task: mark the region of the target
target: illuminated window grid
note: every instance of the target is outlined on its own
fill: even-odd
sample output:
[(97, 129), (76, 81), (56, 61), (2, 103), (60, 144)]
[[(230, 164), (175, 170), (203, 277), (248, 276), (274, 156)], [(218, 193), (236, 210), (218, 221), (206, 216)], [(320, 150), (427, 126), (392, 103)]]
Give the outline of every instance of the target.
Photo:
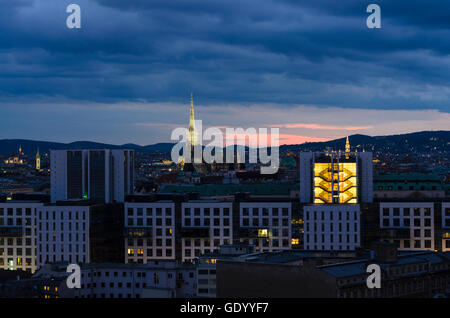
[(310, 250), (353, 250), (360, 246), (360, 211), (358, 205), (326, 205), (322, 206), (304, 206), (304, 241), (305, 249)]
[[(125, 226), (129, 227), (144, 228), (151, 228), (152, 233), (151, 237), (135, 238), (125, 238), (125, 257), (126, 263), (140, 263), (145, 264), (149, 261), (154, 260), (171, 260), (175, 259), (175, 203), (147, 202), (149, 203), (125, 203)], [(132, 211), (132, 215), (129, 215), (129, 211)]]
[(396, 203), (382, 202), (380, 205), (380, 228), (401, 229), (409, 229), (409, 238), (381, 238), (386, 241), (398, 244), (399, 249), (404, 250), (424, 250), (422, 249), (434, 250), (435, 246), (434, 233), (434, 207), (433, 203), (414, 202), (404, 202)]
[[(233, 237), (232, 219), (233, 207), (231, 202), (186, 202), (182, 204), (182, 226), (187, 226), (191, 227), (200, 226), (202, 227), (207, 226), (209, 227), (209, 238), (182, 238), (182, 259), (185, 261), (190, 261), (206, 253), (212, 252), (218, 249), (220, 245), (231, 244)], [(219, 224), (215, 225), (215, 219), (219, 219)], [(196, 225), (196, 219), (200, 221), (200, 225)], [(189, 208), (189, 215), (186, 215), (186, 209)], [(215, 209), (218, 209), (219, 214), (215, 215)], [(228, 212), (228, 215), (223, 214), (226, 208)], [(227, 219), (228, 225), (225, 225), (225, 219)]]
[[(240, 227), (243, 228), (259, 228), (258, 238), (251, 239), (245, 238), (240, 238), (240, 243), (255, 245), (255, 251), (268, 252), (277, 251), (285, 249), (290, 249), (292, 245), (291, 236), (292, 233), (291, 224), (292, 213), (291, 208), (291, 203), (285, 202), (242, 202), (240, 205)], [(261, 230), (267, 230), (267, 238)], [(283, 209), (287, 209), (287, 213), (283, 215)], [(257, 215), (254, 215), (254, 211), (257, 211)], [(258, 222), (255, 225), (254, 221)]]
[(37, 260), (38, 267), (49, 262), (56, 262), (85, 263), (89, 262), (89, 206), (45, 206), (38, 208), (36, 214)]
[(10, 203), (0, 204), (0, 225), (5, 226), (15, 226), (22, 227), (22, 237), (0, 237), (0, 269), (9, 270), (22, 270), (34, 273), (36, 269), (36, 257), (35, 234), (35, 211), (36, 207), (42, 205), (41, 203), (17, 203), (14, 202)]

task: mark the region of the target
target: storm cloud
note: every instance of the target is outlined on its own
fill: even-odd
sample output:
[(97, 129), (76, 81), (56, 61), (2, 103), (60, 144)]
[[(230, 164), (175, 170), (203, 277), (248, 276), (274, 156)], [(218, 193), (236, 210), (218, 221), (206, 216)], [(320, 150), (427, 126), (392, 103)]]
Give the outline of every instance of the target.
[[(379, 122), (358, 123), (349, 110), (430, 111), (446, 114), (450, 112), (450, 2), (438, 0), (409, 1), (321, 0), (310, 1), (286, 0), (151, 0), (77, 0), (67, 1), (45, 0), (1, 0), (0, 8), (0, 106), (10, 117), (0, 119), (1, 123), (20, 127), (20, 114), (25, 110), (36, 112), (70, 123), (72, 115), (64, 117), (65, 110), (50, 111), (41, 105), (86, 105), (94, 115), (105, 109), (97, 105), (140, 103), (149, 107), (160, 107), (166, 103), (182, 105), (188, 102), (189, 92), (194, 91), (198, 103), (208, 112), (207, 107), (241, 108), (245, 113), (255, 104), (266, 110), (269, 104), (271, 113), (297, 113), (298, 105), (309, 105), (324, 117), (330, 108), (340, 108), (351, 118), (344, 125), (374, 127), (373, 133), (380, 133)], [(82, 29), (67, 29), (65, 7), (71, 3), (79, 4), (82, 11)], [(382, 29), (366, 28), (366, 8), (372, 2), (381, 6)], [(271, 123), (283, 125), (288, 124), (342, 126), (331, 118), (306, 122), (298, 117), (294, 120)], [(167, 121), (156, 111), (152, 123)], [(116, 109), (117, 115), (114, 120), (119, 120), (121, 109)], [(87, 134), (72, 138), (89, 138)], [(155, 135), (155, 139), (164, 139), (162, 135)], [(115, 126), (125, 123), (111, 122)]]

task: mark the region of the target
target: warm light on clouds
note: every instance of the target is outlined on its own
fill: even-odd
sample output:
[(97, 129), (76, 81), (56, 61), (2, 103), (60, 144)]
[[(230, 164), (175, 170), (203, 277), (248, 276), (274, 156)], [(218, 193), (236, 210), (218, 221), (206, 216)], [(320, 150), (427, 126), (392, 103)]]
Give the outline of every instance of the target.
[(290, 124), (272, 125), (272, 127), (296, 128), (318, 129), (331, 130), (347, 130), (349, 131), (364, 130), (373, 128), (373, 126), (335, 126), (327, 125), (313, 124), (297, 123), (295, 124)]
[[(64, 103), (54, 102), (18, 105), (11, 103), (2, 104), (3, 115), (0, 119), (3, 138), (18, 138), (68, 142), (79, 140), (89, 140), (116, 144), (133, 143), (145, 145), (161, 142), (170, 142), (171, 131), (179, 126), (187, 128), (189, 120), (189, 103), (117, 103), (113, 104), (97, 103), (82, 103), (73, 101)], [(372, 136), (398, 134), (429, 130), (448, 130), (450, 126), (450, 113), (434, 110), (401, 110), (351, 109), (336, 107), (323, 108), (312, 105), (299, 105), (261, 104), (245, 105), (241, 104), (209, 105), (195, 105), (195, 118), (203, 121), (203, 129), (214, 127), (224, 130), (228, 127), (246, 129), (250, 127), (263, 128), (280, 127), (280, 144), (295, 144), (331, 140), (355, 134), (363, 134)], [(10, 118), (21, 118), (11, 122)], [(70, 118), (70, 120), (61, 120), (61, 118)]]

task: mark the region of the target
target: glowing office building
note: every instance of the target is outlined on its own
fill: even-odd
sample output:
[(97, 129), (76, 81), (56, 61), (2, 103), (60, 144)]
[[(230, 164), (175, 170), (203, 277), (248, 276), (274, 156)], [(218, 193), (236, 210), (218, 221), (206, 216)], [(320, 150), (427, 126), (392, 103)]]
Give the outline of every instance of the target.
[(300, 153), (300, 201), (303, 205), (304, 229), (304, 247), (308, 250), (354, 250), (361, 246), (361, 212), (360, 203), (373, 202), (372, 152), (352, 152), (347, 138), (345, 151), (309, 152)]
[(368, 152), (322, 152), (318, 153), (308, 152), (300, 153), (300, 201), (303, 203), (328, 204), (354, 204), (364, 202), (372, 202), (373, 193), (372, 178), (372, 153)]

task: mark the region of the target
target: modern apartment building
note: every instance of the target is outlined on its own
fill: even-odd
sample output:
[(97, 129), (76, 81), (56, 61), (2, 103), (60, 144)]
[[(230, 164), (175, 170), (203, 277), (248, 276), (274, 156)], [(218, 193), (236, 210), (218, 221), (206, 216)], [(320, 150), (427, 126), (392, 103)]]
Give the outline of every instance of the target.
[[(216, 252), (221, 245), (237, 244), (253, 245), (256, 251), (274, 251), (292, 248), (292, 218), (293, 202), (276, 200), (238, 196), (225, 200), (213, 200), (194, 198), (187, 195), (159, 195), (142, 196), (136, 195), (128, 197), (124, 205), (125, 231), (125, 253), (126, 262), (145, 263), (151, 260), (176, 260), (180, 262), (190, 262), (202, 255)], [(295, 238), (295, 245), (299, 244), (299, 239)]]
[(381, 239), (391, 242), (396, 243), (399, 249), (404, 250), (422, 250), (424, 249), (435, 250), (435, 211), (433, 202), (380, 202), (379, 206)]
[(220, 245), (231, 244), (233, 239), (233, 202), (223, 202), (216, 200), (190, 200), (181, 204), (181, 236), (182, 258), (184, 261), (196, 258), (203, 254), (208, 253), (218, 249)]
[(0, 269), (15, 270), (23, 270), (33, 273), (36, 269), (36, 238), (35, 215), (35, 211), (40, 208), (43, 204), (38, 201), (7, 201), (5, 202), (0, 202)]
[(123, 252), (123, 204), (99, 204), (86, 200), (79, 201), (60, 201), (54, 204), (43, 205), (36, 208), (36, 235), (37, 265), (41, 266), (47, 263), (61, 262), (78, 263), (76, 264), (95, 262), (124, 262)]
[(199, 297), (216, 298), (216, 267), (217, 261), (226, 260), (239, 259), (240, 256), (246, 255), (254, 253), (254, 246), (241, 244), (234, 244), (230, 245), (224, 245), (220, 246), (219, 250), (204, 255), (199, 257), (197, 265), (197, 296)]
[(46, 298), (172, 298), (179, 297), (184, 298), (196, 296), (197, 272), (194, 264), (178, 264), (174, 261), (151, 261), (146, 264), (100, 263), (82, 264), (81, 269), (81, 288), (67, 289), (66, 284), (67, 275), (66, 270), (68, 263), (57, 263), (47, 264), (40, 269), (33, 278), (34, 285), (39, 292), (39, 297)]
[(441, 240), (442, 251), (446, 252), (450, 252), (450, 202), (443, 202), (442, 205), (442, 231)]
[(354, 250), (361, 246), (361, 234), (360, 211), (360, 206), (357, 204), (317, 205), (304, 205), (304, 246), (306, 250), (333, 250), (337, 251), (344, 250)]
[(256, 251), (268, 252), (291, 248), (292, 230), (291, 226), (292, 216), (292, 202), (258, 202), (239, 202), (239, 239), (240, 243), (254, 246)]
[(175, 203), (171, 201), (163, 201), (153, 202), (125, 202), (124, 206), (125, 216), (125, 257), (126, 263), (136, 263), (145, 264), (152, 260), (175, 260), (175, 236), (176, 232), (175, 223)]

